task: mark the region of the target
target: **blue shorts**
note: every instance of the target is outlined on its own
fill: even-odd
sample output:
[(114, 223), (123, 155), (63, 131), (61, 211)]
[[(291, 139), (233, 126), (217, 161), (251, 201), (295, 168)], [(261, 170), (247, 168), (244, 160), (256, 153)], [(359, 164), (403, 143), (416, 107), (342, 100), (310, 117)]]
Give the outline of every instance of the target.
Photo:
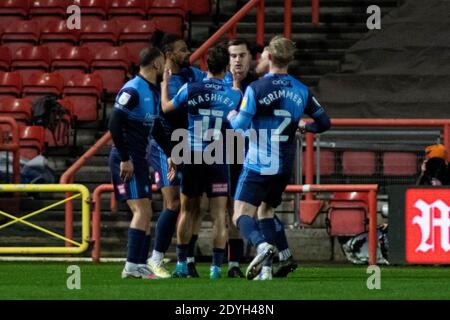
[(239, 179), (235, 195), (235, 200), (237, 200), (252, 204), (257, 207), (263, 202), (273, 208), (278, 207), (281, 203), (282, 199), (282, 195), (291, 178), (291, 172), (274, 175), (262, 175), (255, 171), (250, 170), (244, 167)]
[(123, 201), (139, 199), (152, 198), (151, 181), (150, 181), (148, 165), (146, 159), (132, 159), (134, 167), (134, 173), (131, 179), (127, 182), (123, 182), (120, 176), (120, 163), (121, 161), (117, 150), (113, 145), (109, 157), (109, 165), (111, 172), (114, 188), (115, 196), (118, 201)]
[(168, 170), (167, 157), (163, 151), (157, 143), (153, 140), (151, 140), (149, 145), (148, 162), (149, 166), (153, 167), (154, 173), (154, 180), (156, 184), (158, 189), (165, 187), (172, 186), (180, 186), (180, 180), (177, 176), (173, 181), (169, 181), (167, 177)]
[(181, 170), (181, 193), (191, 198), (202, 196), (206, 191), (208, 198), (217, 197), (228, 197), (229, 193), (228, 184), (228, 165), (224, 164), (214, 164), (210, 165), (204, 164), (189, 164), (183, 166)]
[(229, 165), (229, 181), (230, 197), (234, 197), (239, 179), (240, 176), (243, 169), (243, 164), (240, 164), (234, 163)]

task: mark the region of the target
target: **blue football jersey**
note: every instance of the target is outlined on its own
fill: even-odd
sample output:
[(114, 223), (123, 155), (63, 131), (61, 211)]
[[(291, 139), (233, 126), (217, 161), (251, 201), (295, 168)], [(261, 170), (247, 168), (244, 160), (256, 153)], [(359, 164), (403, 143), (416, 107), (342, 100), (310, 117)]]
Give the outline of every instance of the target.
[(231, 120), (232, 127), (236, 129), (246, 129), (250, 127), (248, 134), (250, 142), (244, 165), (247, 169), (263, 174), (272, 175), (281, 173), (291, 170), (295, 150), (294, 139), (300, 118), (305, 113), (313, 117), (320, 115), (324, 110), (310, 92), (308, 88), (292, 76), (285, 74), (273, 74), (269, 73), (259, 80), (252, 83), (248, 86), (240, 108), (239, 114)]
[[(183, 68), (178, 74), (173, 74), (169, 83), (169, 99), (173, 99), (184, 84), (189, 83), (201, 81), (203, 79), (207, 76), (207, 73), (202, 71), (195, 67), (189, 67), (187, 68)], [(178, 128), (186, 128), (187, 124), (187, 118), (186, 113), (180, 112), (175, 112), (167, 114), (163, 116), (166, 120), (165, 122), (171, 131)]]
[(225, 130), (229, 127), (226, 120), (228, 113), (232, 110), (236, 110), (242, 99), (242, 95), (240, 91), (231, 87), (222, 80), (210, 78), (206, 78), (199, 82), (185, 84), (176, 95), (173, 100), (174, 105), (177, 110), (185, 110), (188, 115), (188, 126), (191, 149), (194, 151), (203, 151), (212, 139), (217, 139), (217, 134), (221, 134), (225, 136)]
[(116, 98), (114, 106), (114, 110), (120, 110), (127, 119), (125, 128), (126, 134), (127, 146), (131, 154), (141, 156), (145, 158), (146, 154), (146, 148), (154, 120), (160, 113), (160, 91), (152, 84), (139, 75), (126, 83), (119, 92)]

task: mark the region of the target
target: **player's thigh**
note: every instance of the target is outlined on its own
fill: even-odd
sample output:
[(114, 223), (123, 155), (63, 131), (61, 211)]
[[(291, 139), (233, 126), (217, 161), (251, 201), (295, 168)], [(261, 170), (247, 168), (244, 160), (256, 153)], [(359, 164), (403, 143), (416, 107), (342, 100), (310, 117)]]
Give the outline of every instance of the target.
[(271, 186), (269, 191), (266, 195), (263, 200), (268, 207), (277, 208), (281, 204), (282, 200), (282, 196), (290, 180), (290, 173), (284, 173), (278, 175), (272, 176), (271, 182)]
[[(254, 171), (249, 170), (246, 168), (244, 168), (239, 179), (234, 200), (235, 202), (238, 201), (247, 203), (255, 207), (258, 207), (264, 199), (270, 189), (270, 176), (262, 175)], [(237, 208), (235, 203), (234, 209)]]
[(165, 188), (163, 187), (179, 186), (180, 182), (177, 174), (173, 181), (170, 181), (167, 176), (169, 171), (167, 160), (167, 157), (160, 147), (153, 141), (150, 146), (150, 152), (148, 156), (150, 165), (154, 170), (154, 179), (158, 189)]
[[(227, 198), (229, 194), (229, 171), (228, 165), (224, 164), (213, 164), (211, 165), (203, 165), (204, 168), (203, 173), (206, 177), (205, 177), (206, 193), (209, 199), (220, 197), (223, 198)], [(214, 203), (210, 203), (210, 209), (211, 211)]]
[(202, 172), (202, 165), (191, 164), (189, 165), (184, 165), (181, 171), (181, 185), (180, 190), (181, 194), (189, 198), (200, 198), (203, 194), (205, 187), (205, 172)]
[(151, 183), (149, 175), (149, 170), (145, 159), (133, 159), (134, 173), (128, 181), (122, 181), (120, 174), (120, 159), (116, 151), (112, 151), (110, 155), (109, 163), (115, 195), (117, 200), (122, 201), (142, 199), (151, 199), (152, 195), (151, 187)]

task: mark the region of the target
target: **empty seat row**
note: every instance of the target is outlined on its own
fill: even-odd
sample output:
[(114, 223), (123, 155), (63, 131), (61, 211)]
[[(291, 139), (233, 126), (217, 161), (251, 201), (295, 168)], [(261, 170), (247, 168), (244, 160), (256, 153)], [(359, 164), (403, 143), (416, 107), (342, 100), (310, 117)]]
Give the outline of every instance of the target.
[(3, 101), (6, 97), (15, 98), (27, 98), (33, 101), (46, 95), (54, 95), (61, 98), (68, 97), (73, 105), (70, 109), (74, 116), (81, 121), (88, 121), (97, 120), (98, 110), (101, 102), (103, 87), (102, 78), (96, 74), (84, 74), (74, 75), (68, 82), (64, 83), (63, 77), (57, 73), (49, 73), (37, 72), (32, 74), (27, 80), (23, 82), (19, 74), (15, 72), (5, 73), (0, 72), (0, 96)]
[[(167, 27), (170, 31), (181, 35), (183, 33), (186, 13), (185, 4), (185, 0), (179, 0), (153, 1), (158, 6), (151, 6), (147, 9), (141, 7), (142, 4), (145, 8), (145, 0), (119, 0), (116, 2), (117, 6), (112, 8), (107, 12), (100, 6), (88, 6), (93, 4), (94, 0), (90, 0), (84, 1), (82, 0), (78, 2), (86, 6), (80, 5), (81, 11), (80, 20), (82, 27), (90, 23), (101, 23), (106, 19), (112, 22), (122, 25), (128, 24), (133, 21), (152, 19), (162, 27)], [(44, 25), (50, 22), (61, 20), (69, 21), (67, 12), (67, 6), (62, 5), (64, 1), (56, 0), (52, 0), (56, 6), (49, 8), (40, 7), (30, 11), (29, 15), (24, 15), (25, 10), (17, 8), (17, 11), (11, 7), (0, 7), (0, 20), (7, 24), (21, 20), (27, 17), (32, 21), (39, 22)], [(16, 16), (13, 12), (17, 13)]]
[[(199, 13), (203, 13), (210, 8), (208, 1), (202, 0), (196, 0), (192, 1), (188, 0), (3, 0), (0, 4), (0, 15), (5, 15), (9, 16), (14, 15), (23, 17), (44, 16), (48, 16), (52, 15), (65, 17), (69, 14), (67, 8), (72, 5), (78, 6), (81, 10), (81, 15), (90, 15), (105, 18), (118, 15), (132, 15), (145, 16), (148, 14), (153, 14), (158, 13), (158, 10), (164, 10), (164, 14), (182, 15), (183, 16), (192, 8)], [(190, 4), (191, 2), (196, 4)]]
[(81, 45), (86, 46), (96, 50), (100, 47), (123, 46), (129, 49), (131, 58), (134, 63), (138, 62), (139, 53), (142, 48), (148, 46), (151, 34), (158, 28), (164, 31), (168, 31), (153, 21), (134, 21), (121, 28), (114, 22), (105, 21), (98, 23), (87, 23), (80, 31), (67, 29), (66, 21), (61, 21), (51, 22), (41, 29), (38, 22), (32, 21), (20, 21), (9, 24), (4, 31), (0, 33), (1, 44), (10, 48), (12, 52), (16, 51), (18, 48), (26, 46), (45, 45), (53, 52), (57, 51), (60, 47)]
[[(376, 174), (377, 170), (377, 160), (376, 153), (371, 151), (344, 151), (342, 154), (342, 174), (350, 176), (370, 176)], [(388, 176), (408, 176), (415, 175), (418, 169), (417, 164), (417, 157), (415, 153), (411, 152), (383, 152), (382, 157), (382, 174)], [(321, 150), (320, 155), (320, 175), (331, 175), (336, 173), (336, 155), (334, 151), (326, 150)], [(314, 168), (316, 168), (316, 155), (314, 155)], [(303, 172), (305, 172), (305, 161), (303, 161)]]
[[(48, 47), (27, 47), (18, 49), (9, 61), (7, 54), (2, 58), (2, 50), (0, 50), (0, 71), (9, 71), (19, 73), (23, 82), (27, 82), (31, 74), (38, 72), (57, 72), (63, 77), (63, 81), (68, 82), (75, 75), (87, 74), (91, 72), (100, 76), (103, 81), (103, 87), (108, 94), (115, 94), (123, 84), (128, 74), (130, 62), (129, 50), (125, 47), (121, 47), (101, 48), (94, 56), (88, 48), (78, 47), (60, 48), (51, 59)], [(9, 69), (2, 69), (2, 65), (6, 67), (9, 63)], [(17, 77), (13, 75), (13, 80)]]

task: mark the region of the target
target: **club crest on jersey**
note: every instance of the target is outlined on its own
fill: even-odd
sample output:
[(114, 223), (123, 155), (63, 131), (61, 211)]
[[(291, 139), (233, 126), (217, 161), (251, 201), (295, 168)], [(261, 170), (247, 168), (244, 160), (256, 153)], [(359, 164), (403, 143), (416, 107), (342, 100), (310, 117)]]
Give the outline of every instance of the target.
[(158, 183), (159, 183), (159, 182), (161, 179), (159, 172), (155, 172), (155, 182)]
[(122, 105), (126, 105), (129, 101), (131, 97), (131, 95), (125, 92), (123, 92), (120, 96), (118, 100), (118, 103)]

